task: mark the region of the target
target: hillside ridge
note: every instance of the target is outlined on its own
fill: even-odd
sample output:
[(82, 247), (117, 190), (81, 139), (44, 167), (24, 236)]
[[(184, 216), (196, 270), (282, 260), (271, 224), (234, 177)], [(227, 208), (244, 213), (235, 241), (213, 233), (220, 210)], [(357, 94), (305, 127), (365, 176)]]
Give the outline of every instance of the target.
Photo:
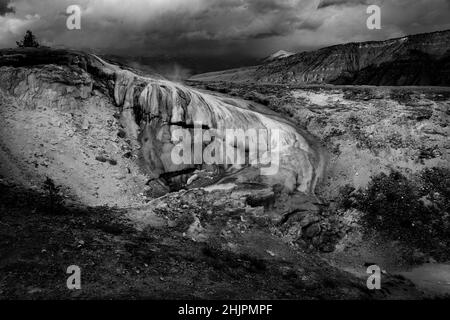
[(302, 52), (286, 58), (257, 66), (196, 75), (190, 80), (201, 81), (218, 81), (284, 84), (340, 84), (347, 85), (424, 86), (450, 86), (450, 30), (414, 35), (381, 41), (355, 42), (335, 45), (310, 52)]

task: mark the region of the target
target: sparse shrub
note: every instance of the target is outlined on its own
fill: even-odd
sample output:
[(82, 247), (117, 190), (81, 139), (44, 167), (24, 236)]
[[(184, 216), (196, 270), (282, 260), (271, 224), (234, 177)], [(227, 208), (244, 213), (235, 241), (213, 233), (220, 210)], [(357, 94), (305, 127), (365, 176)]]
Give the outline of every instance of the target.
[(347, 210), (353, 208), (356, 204), (354, 196), (356, 189), (352, 186), (348, 184), (340, 188), (339, 193), (339, 194), (336, 200), (337, 204), (337, 207), (340, 208)]
[(372, 89), (366, 88), (346, 88), (348, 89), (344, 89), (344, 99), (348, 100), (359, 101), (368, 101), (370, 100), (380, 98), (375, 95), (375, 94)]
[(433, 196), (437, 196), (436, 192), (446, 200), (447, 210), (450, 200), (450, 170), (442, 168), (432, 168), (430, 169), (426, 169), (422, 172), (421, 177), (424, 183), (422, 186), (422, 192), (425, 194), (429, 194)]
[(422, 108), (416, 107), (412, 110), (412, 114), (410, 118), (413, 120), (421, 122), (420, 121), (430, 120), (432, 117), (434, 112), (432, 108)]
[(356, 147), (359, 149), (368, 149), (376, 153), (381, 146), (381, 145), (366, 133), (363, 128), (364, 126), (363, 121), (352, 113), (347, 119), (346, 125), (348, 129), (348, 131), (353, 137), (357, 142)]
[(389, 146), (394, 149), (399, 149), (407, 147), (407, 146), (400, 133), (396, 132), (394, 132), (389, 134), (388, 134), (384, 140), (385, 140), (386, 147), (387, 146)]
[(47, 177), (43, 185), (43, 190), (46, 192), (47, 200), (43, 205), (43, 206), (45, 210), (50, 212), (51, 213), (58, 213), (62, 206), (62, 202), (63, 200), (61, 196), (60, 195), (60, 187), (55, 184), (53, 180)]
[(412, 101), (412, 99), (411, 94), (405, 91), (401, 90), (392, 90), (390, 94), (390, 98), (395, 101), (399, 102), (399, 103), (407, 105), (411, 103)]
[(419, 149), (420, 151), (417, 161), (423, 164), (425, 159), (426, 160), (433, 159), (439, 157), (441, 154), (439, 150), (438, 146), (433, 146), (429, 147), (421, 146), (423, 147)]
[(382, 173), (373, 178), (366, 190), (360, 190), (356, 191), (350, 187), (346, 187), (341, 190), (341, 196), (338, 202), (342, 208), (347, 209), (353, 207), (365, 213), (362, 220), (365, 227), (373, 230), (393, 240), (399, 240), (405, 245), (422, 251), (442, 260), (448, 259), (450, 255), (448, 248), (450, 244), (449, 198), (450, 188), (450, 171), (446, 169), (435, 168), (423, 170), (415, 179), (409, 179), (395, 170), (389, 174)]

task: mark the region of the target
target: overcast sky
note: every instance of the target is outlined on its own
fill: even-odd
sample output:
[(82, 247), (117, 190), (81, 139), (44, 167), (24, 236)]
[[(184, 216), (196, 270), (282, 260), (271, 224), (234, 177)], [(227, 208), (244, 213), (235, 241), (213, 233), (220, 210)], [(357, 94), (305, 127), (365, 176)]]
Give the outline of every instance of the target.
[[(353, 41), (380, 40), (410, 34), (450, 29), (450, 0), (175, 0), (0, 0), (0, 47), (12, 47), (28, 28), (35, 33), (42, 44), (88, 49), (103, 52), (140, 56), (167, 53), (173, 55), (248, 55), (256, 57), (263, 57), (280, 49), (295, 51), (309, 50), (329, 45)], [(66, 8), (77, 3), (82, 9), (82, 31), (67, 31), (66, 26)], [(382, 11), (382, 30), (373, 31), (366, 28), (366, 11), (368, 4), (378, 4)]]

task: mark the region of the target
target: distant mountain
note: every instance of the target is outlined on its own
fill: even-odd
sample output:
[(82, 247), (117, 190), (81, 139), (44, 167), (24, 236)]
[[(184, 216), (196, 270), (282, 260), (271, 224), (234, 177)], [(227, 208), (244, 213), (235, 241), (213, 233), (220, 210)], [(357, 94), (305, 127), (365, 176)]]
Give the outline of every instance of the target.
[(282, 59), (289, 57), (295, 54), (296, 53), (289, 52), (282, 50), (279, 51), (269, 56), (263, 60), (264, 63), (268, 63)]
[(192, 77), (191, 80), (204, 81), (222, 81), (268, 83), (283, 84), (326, 84), (371, 85), (389, 85), (393, 86), (410, 85), (450, 86), (450, 30), (416, 35), (384, 41), (355, 43), (350, 43), (328, 47), (315, 51), (298, 53), (283, 59), (274, 61), (257, 66), (203, 74)]

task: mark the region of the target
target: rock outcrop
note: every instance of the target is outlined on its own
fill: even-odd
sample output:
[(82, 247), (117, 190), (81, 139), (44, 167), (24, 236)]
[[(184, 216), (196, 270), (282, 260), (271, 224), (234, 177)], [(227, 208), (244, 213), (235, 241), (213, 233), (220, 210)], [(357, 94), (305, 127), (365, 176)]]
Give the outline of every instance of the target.
[(264, 63), (268, 63), (279, 60), (284, 59), (291, 56), (295, 54), (296, 53), (289, 52), (282, 50), (280, 50), (276, 52), (267, 57), (263, 60)]
[(312, 52), (302, 52), (289, 57), (259, 66), (198, 75), (190, 79), (200, 81), (221, 81), (290, 84), (319, 84), (326, 83), (330, 84), (363, 85), (393, 85), (397, 86), (406, 85), (421, 85), (446, 86), (450, 85), (450, 31), (437, 32), (417, 35), (377, 42), (350, 43), (328, 47)]

